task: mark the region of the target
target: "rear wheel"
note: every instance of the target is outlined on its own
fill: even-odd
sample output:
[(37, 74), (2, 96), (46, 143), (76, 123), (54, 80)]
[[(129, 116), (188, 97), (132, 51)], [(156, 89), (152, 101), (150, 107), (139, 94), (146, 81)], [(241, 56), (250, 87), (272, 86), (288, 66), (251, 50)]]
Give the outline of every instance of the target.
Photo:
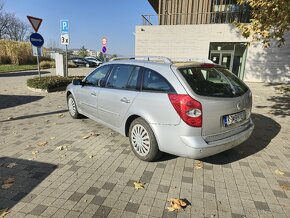
[(131, 146), (134, 153), (139, 159), (150, 162), (156, 160), (160, 157), (161, 153), (159, 150), (157, 141), (152, 130), (148, 124), (145, 120), (141, 118), (137, 118), (131, 123), (129, 131), (129, 137)]
[(70, 114), (72, 118), (77, 119), (81, 117), (81, 113), (80, 115), (78, 112), (77, 106), (75, 100), (71, 94), (70, 94), (67, 99), (67, 103), (69, 111)]

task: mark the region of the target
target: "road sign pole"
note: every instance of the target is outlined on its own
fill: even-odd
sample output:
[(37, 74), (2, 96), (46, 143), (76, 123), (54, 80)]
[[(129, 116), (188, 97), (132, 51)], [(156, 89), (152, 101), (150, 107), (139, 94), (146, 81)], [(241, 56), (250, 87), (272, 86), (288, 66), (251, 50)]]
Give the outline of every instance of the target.
[(37, 57), (36, 55), (37, 59), (38, 70), (39, 78), (41, 78), (40, 66), (39, 61), (39, 53), (37, 48)]
[(68, 77), (68, 52), (67, 45), (65, 45), (66, 59), (66, 64), (65, 62), (66, 66), (66, 77)]

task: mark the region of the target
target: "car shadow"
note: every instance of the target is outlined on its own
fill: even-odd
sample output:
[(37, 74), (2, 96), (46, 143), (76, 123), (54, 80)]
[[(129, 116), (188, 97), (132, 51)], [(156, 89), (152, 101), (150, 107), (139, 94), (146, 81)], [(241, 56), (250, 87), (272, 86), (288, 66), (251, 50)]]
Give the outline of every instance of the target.
[(236, 147), (218, 154), (208, 157), (201, 159), (204, 162), (219, 165), (223, 165), (235, 162), (257, 153), (267, 147), (273, 138), (277, 136), (281, 129), (281, 126), (277, 122), (270, 118), (260, 114), (252, 114), (252, 119), (255, 124), (255, 127), (252, 134), (249, 139), (240, 145)]
[[(4, 73), (0, 73), (0, 78), (3, 77), (11, 77), (26, 76), (38, 76), (38, 71), (22, 71), (18, 72), (14, 72)], [(50, 74), (50, 72), (48, 71), (40, 71), (41, 73), (41, 75), (48, 74)]]
[(4, 109), (13, 107), (29, 103), (40, 100), (41, 99), (45, 97), (43, 96), (36, 96), (18, 95), (1, 95), (0, 93), (0, 109)]
[(29, 193), (34, 189), (54, 171), (57, 167), (57, 165), (39, 162), (13, 158), (9, 157), (0, 157), (0, 180), (1, 184), (0, 191), (0, 209), (10, 209), (17, 204), (20, 200), (23, 202), (30, 203), (38, 195)]

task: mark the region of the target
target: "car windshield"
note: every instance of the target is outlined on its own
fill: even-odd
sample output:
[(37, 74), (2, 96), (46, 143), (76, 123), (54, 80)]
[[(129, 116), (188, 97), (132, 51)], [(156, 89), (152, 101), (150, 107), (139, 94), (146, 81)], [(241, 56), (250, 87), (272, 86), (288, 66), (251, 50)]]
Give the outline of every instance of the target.
[(225, 68), (217, 67), (188, 67), (184, 68), (180, 68), (179, 70), (189, 85), (195, 93), (202, 96), (219, 97), (235, 97), (240, 96), (247, 92), (248, 90), (247, 86), (238, 78), (233, 74)]

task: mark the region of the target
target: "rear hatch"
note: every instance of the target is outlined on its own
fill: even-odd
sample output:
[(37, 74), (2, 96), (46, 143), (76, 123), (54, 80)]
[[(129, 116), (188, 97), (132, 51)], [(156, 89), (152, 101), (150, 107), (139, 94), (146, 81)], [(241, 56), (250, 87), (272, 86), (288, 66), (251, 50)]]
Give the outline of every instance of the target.
[(241, 132), (246, 129), (249, 123), (250, 113), (251, 115), (252, 100), (251, 93), (249, 89), (242, 81), (229, 71), (226, 69), (217, 65), (207, 64), (203, 65), (180, 67), (178, 69), (182, 76), (190, 95), (202, 104), (202, 135), (207, 142), (208, 142), (222, 139)]

